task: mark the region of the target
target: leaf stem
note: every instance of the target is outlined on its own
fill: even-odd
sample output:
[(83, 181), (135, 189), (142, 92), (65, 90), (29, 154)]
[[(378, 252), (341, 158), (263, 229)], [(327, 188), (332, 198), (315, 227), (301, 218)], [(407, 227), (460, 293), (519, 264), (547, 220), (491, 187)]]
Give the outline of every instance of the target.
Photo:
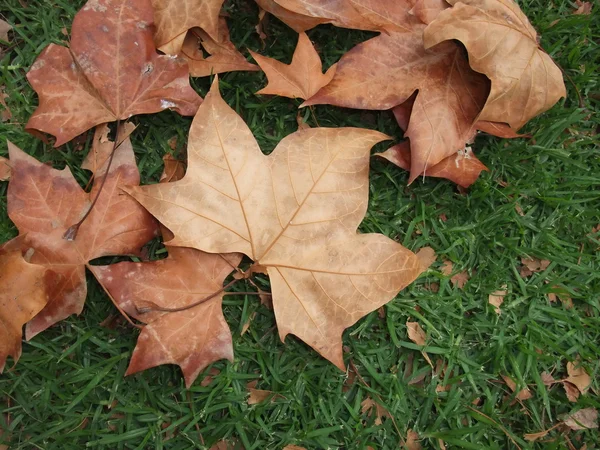
[(119, 142), (120, 122), (119, 118), (116, 122), (116, 134), (111, 153), (107, 165), (102, 182), (96, 195), (89, 208), (82, 218), (75, 224), (69, 227), (63, 235), (63, 239), (70, 241), (76, 240), (77, 235), (80, 227), (90, 214), (97, 202), (102, 192), (109, 174), (109, 173), (116, 151), (122, 142)]

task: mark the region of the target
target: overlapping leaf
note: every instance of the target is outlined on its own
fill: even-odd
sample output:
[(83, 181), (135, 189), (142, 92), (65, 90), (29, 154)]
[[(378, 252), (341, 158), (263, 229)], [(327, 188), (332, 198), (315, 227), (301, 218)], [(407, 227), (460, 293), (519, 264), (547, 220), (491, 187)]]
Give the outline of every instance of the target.
[(56, 146), (61, 145), (94, 126), (103, 123), (128, 118), (134, 115), (158, 112), (167, 109), (173, 109), (184, 115), (193, 115), (202, 101), (189, 84), (189, 72), (185, 59), (158, 55), (155, 50), (152, 34), (153, 24), (153, 14), (150, 0), (89, 0), (76, 15), (73, 23), (71, 44), (69, 48), (51, 44), (43, 51), (32, 66), (27, 77), (39, 96), (40, 104), (25, 127), (56, 135)]
[[(38, 161), (9, 143), (9, 151), (12, 174), (8, 189), (8, 214), (19, 230), (19, 247), (34, 253), (30, 262), (42, 265), (54, 271), (58, 278), (50, 285), (48, 305), (27, 324), (26, 334), (28, 339), (71, 314), (79, 314), (83, 307), (87, 292), (85, 269), (90, 261), (101, 256), (137, 253), (143, 245), (156, 234), (156, 225), (152, 217), (132, 199), (119, 190), (123, 185), (139, 185), (139, 175), (130, 141), (126, 139), (116, 151), (110, 171), (106, 174), (106, 165), (95, 172), (95, 182), (90, 194), (83, 191), (67, 168), (60, 171)], [(76, 239), (72, 242), (63, 238), (65, 231), (83, 216), (98, 193), (104, 177), (108, 177), (94, 207), (79, 229)]]
[(275, 313), (281, 338), (294, 333), (339, 367), (343, 367), (341, 336), (344, 329), (393, 298), (397, 292), (415, 279), (424, 269), (418, 257), (386, 236), (375, 234), (357, 234), (356, 230), (367, 209), (369, 149), (386, 137), (378, 132), (352, 128), (330, 129), (322, 128), (299, 131), (283, 139), (271, 155), (263, 155), (246, 125), (220, 97), (216, 82), (194, 120), (188, 141), (188, 170), (182, 180), (172, 183), (125, 189), (173, 232), (174, 237), (168, 245), (190, 247), (213, 253), (243, 252), (255, 261), (255, 266), (265, 268), (270, 277)]

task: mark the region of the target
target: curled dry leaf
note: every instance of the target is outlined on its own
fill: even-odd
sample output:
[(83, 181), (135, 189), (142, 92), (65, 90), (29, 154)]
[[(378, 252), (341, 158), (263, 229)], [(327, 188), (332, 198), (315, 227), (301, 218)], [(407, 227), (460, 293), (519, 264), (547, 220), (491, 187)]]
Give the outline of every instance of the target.
[[(259, 71), (257, 66), (247, 61), (245, 57), (238, 51), (230, 40), (229, 33), (225, 19), (221, 17), (220, 21), (221, 25), (219, 29), (219, 39), (215, 40), (206, 32), (199, 28), (193, 28), (186, 36), (180, 53), (188, 62), (191, 76), (198, 77), (203, 77), (225, 72), (238, 71)], [(205, 57), (204, 52), (208, 53), (211, 56)]]
[(367, 208), (369, 151), (372, 145), (388, 137), (374, 131), (352, 128), (327, 129), (321, 128), (298, 131), (284, 138), (269, 156), (263, 155), (245, 122), (221, 99), (216, 81), (195, 118), (190, 131), (188, 146), (188, 171), (182, 180), (171, 183), (125, 189), (174, 233), (169, 245), (191, 247), (212, 253), (240, 252), (248, 256), (269, 275), (273, 294), (273, 305), (281, 339), (292, 333), (299, 337), (340, 368), (344, 367), (341, 336), (344, 330), (365, 315), (386, 303), (424, 271), (418, 257), (391, 239), (379, 234), (356, 234)]
[(579, 430), (594, 429), (598, 428), (598, 413), (596, 409), (592, 408), (584, 408), (570, 415), (564, 420), (564, 424), (572, 430)]
[(417, 345), (424, 346), (426, 342), (426, 335), (424, 331), (421, 327), (418, 322), (413, 322), (407, 321), (406, 323), (408, 335), (409, 339)]
[(491, 81), (491, 91), (478, 119), (496, 122), (506, 122), (514, 129), (519, 129), (530, 119), (552, 107), (561, 98), (567, 95), (561, 71), (548, 54), (540, 47), (537, 33), (516, 3), (511, 0), (448, 0), (453, 7), (442, 11), (424, 32), (425, 47), (430, 49), (445, 41), (456, 39), (464, 44), (469, 54), (469, 63), (474, 70), (487, 76)]
[(219, 16), (223, 2), (223, 0), (151, 0), (154, 11), (154, 18), (156, 22), (156, 31), (154, 37), (157, 48), (170, 54), (178, 54), (188, 30), (198, 27), (204, 30), (213, 40), (218, 42), (222, 38)]
[(48, 300), (48, 294), (46, 286), (46, 277), (48, 272), (45, 267), (28, 263), (23, 258), (20, 251), (5, 253), (0, 253), (0, 373), (2, 373), (8, 356), (12, 357), (16, 364), (21, 354), (22, 329), (24, 324), (30, 320), (43, 309)]
[(179, 180), (185, 175), (185, 171), (186, 169), (184, 161), (175, 158), (171, 154), (167, 153), (163, 157), (164, 168), (159, 181), (161, 183), (166, 183)]
[(534, 433), (529, 433), (524, 435), (524, 439), (530, 442), (534, 442), (538, 440), (543, 438), (560, 424), (557, 424), (549, 429)]
[(10, 179), (11, 173), (11, 167), (8, 159), (4, 158), (5, 157), (0, 157), (0, 181), (7, 181)]
[(265, 94), (278, 95), (293, 98), (307, 99), (314, 95), (317, 91), (330, 82), (335, 73), (335, 65), (331, 66), (325, 74), (322, 73), (322, 64), (319, 56), (307, 35), (303, 32), (299, 34), (299, 39), (290, 65), (288, 65), (271, 58), (265, 57), (251, 51), (250, 52), (268, 78), (268, 85), (264, 88), (257, 92), (257, 94)]
[(74, 18), (70, 48), (49, 44), (38, 57), (26, 76), (39, 97), (39, 106), (27, 123), (26, 128), (38, 130), (57, 136), (55, 146), (59, 146), (98, 124), (127, 119), (133, 115), (159, 112), (166, 109), (173, 109), (184, 115), (193, 115), (202, 100), (189, 84), (189, 73), (186, 61), (182, 58), (173, 58), (156, 53), (152, 39), (153, 15), (150, 0), (89, 0)]
[(334, 79), (303, 105), (325, 104), (364, 109), (389, 109), (407, 101), (418, 90), (404, 136), (410, 139), (411, 159), (409, 183), (422, 174), (429, 175), (429, 171), (437, 164), (465, 147), (474, 135), (473, 126), (489, 92), (489, 83), (486, 77), (471, 70), (458, 44), (447, 42), (428, 50), (423, 46), (423, 24), (409, 22), (419, 20), (406, 12), (408, 19), (400, 17), (398, 23), (410, 25), (409, 29), (381, 35), (358, 45), (345, 54), (338, 63)]
[[(526, 386), (516, 394), (516, 398), (521, 401), (529, 399), (533, 396), (531, 392), (527, 386)], [(512, 392), (516, 392), (517, 386), (513, 379), (505, 375), (501, 375), (503, 379)]]
[(577, 388), (581, 394), (586, 394), (592, 382), (591, 377), (579, 363), (567, 362), (567, 371), (568, 377), (563, 381), (569, 382)]
[(507, 293), (506, 285), (503, 285), (502, 288), (488, 295), (488, 303), (494, 307), (497, 314), (500, 315), (501, 311), (500, 307), (502, 304)]
[[(49, 300), (47, 306), (26, 326), (26, 335), (28, 339), (71, 314), (78, 314), (82, 311), (87, 293), (85, 270), (91, 260), (104, 256), (124, 254), (138, 254), (140, 248), (157, 234), (156, 224), (152, 217), (135, 201), (120, 191), (121, 186), (139, 184), (139, 175), (130, 141), (126, 139), (116, 150), (110, 171), (106, 174), (106, 165), (95, 172), (94, 185), (90, 193), (86, 193), (75, 180), (68, 168), (59, 171), (34, 159), (12, 144), (8, 145), (11, 165), (13, 170), (8, 189), (8, 214), (19, 231), (19, 246), (24, 250), (34, 251), (30, 262), (43, 265), (56, 273), (56, 279), (49, 288)], [(80, 227), (76, 238), (73, 242), (63, 238), (65, 231), (80, 219), (89, 209), (91, 202), (98, 195), (98, 200), (90, 214)], [(102, 191), (98, 193), (105, 176), (107, 178)]]
[(139, 337), (126, 376), (162, 364), (178, 364), (182, 369), (187, 387), (191, 386), (198, 374), (210, 364), (220, 359), (233, 360), (232, 336), (222, 312), (222, 293), (192, 308), (177, 312), (163, 312), (157, 311), (140, 314), (136, 308), (142, 301), (151, 302), (163, 308), (178, 308), (188, 306), (222, 289), (224, 280), (241, 260), (241, 255), (228, 255), (210, 254), (187, 248), (168, 247), (169, 257), (163, 260), (142, 263), (124, 262), (108, 266), (92, 266), (92, 272), (122, 310), (146, 324)]

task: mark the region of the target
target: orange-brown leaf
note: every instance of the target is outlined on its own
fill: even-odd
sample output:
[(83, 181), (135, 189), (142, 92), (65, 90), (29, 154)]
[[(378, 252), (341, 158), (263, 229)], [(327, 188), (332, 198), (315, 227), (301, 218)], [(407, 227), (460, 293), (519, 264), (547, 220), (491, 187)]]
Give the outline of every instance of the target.
[[(188, 62), (191, 76), (198, 77), (202, 77), (230, 71), (259, 71), (257, 66), (247, 61), (243, 55), (238, 51), (230, 40), (226, 21), (222, 18), (220, 22), (219, 35), (219, 39), (215, 40), (206, 32), (199, 28), (195, 28), (190, 31), (185, 38), (181, 52), (181, 54)], [(204, 58), (204, 52), (208, 53), (210, 56)]]
[[(116, 151), (110, 171), (107, 175), (105, 166), (96, 172), (94, 186), (90, 193), (86, 193), (76, 182), (68, 168), (60, 171), (38, 161), (9, 142), (10, 162), (13, 170), (8, 189), (8, 214), (19, 230), (23, 249), (33, 249), (32, 263), (44, 265), (56, 272), (58, 278), (49, 289), (49, 303), (27, 326), (27, 338), (31, 337), (71, 314), (79, 314), (83, 308), (87, 290), (85, 276), (85, 268), (91, 260), (103, 256), (138, 253), (139, 249), (156, 234), (156, 224), (152, 217), (136, 202), (120, 191), (122, 185), (139, 185), (139, 175), (130, 141), (126, 139)], [(63, 239), (64, 232), (84, 216), (106, 175), (106, 181), (95, 206), (80, 228), (75, 241)]]
[(175, 158), (171, 154), (167, 153), (163, 157), (164, 168), (160, 178), (159, 182), (166, 183), (176, 181), (182, 178), (185, 174), (186, 166), (184, 161)]
[(432, 22), (439, 14), (442, 11), (450, 7), (450, 5), (444, 0), (418, 0), (410, 11), (410, 13), (420, 19), (423, 23), (428, 24)]
[(574, 413), (569, 415), (564, 421), (564, 424), (572, 430), (579, 430), (594, 429), (598, 428), (598, 413), (596, 409), (592, 408), (586, 408), (578, 410)]
[(330, 82), (335, 73), (335, 64), (323, 75), (322, 71), (322, 64), (319, 56), (306, 34), (303, 32), (299, 34), (299, 38), (291, 64), (287, 65), (274, 59), (262, 56), (254, 52), (250, 52), (268, 78), (268, 85), (264, 88), (257, 92), (257, 94), (265, 94), (278, 95), (293, 98), (307, 99), (314, 95), (317, 91)]
[(0, 20), (0, 40), (2, 41), (9, 42), (8, 31), (12, 30), (12, 26), (5, 21), (1, 19)]
[(576, 386), (579, 391), (583, 394), (587, 392), (590, 386), (592, 381), (590, 376), (580, 364), (579, 362), (574, 363), (569, 361), (567, 364), (567, 369), (568, 377), (564, 380)]
[[(110, 140), (108, 136), (110, 131), (108, 124), (103, 124), (96, 127), (92, 143), (91, 149), (82, 163), (81, 167), (90, 171), (95, 174), (105, 165), (109, 158), (114, 147), (114, 142)], [(133, 123), (127, 122), (120, 127), (119, 131), (119, 135), (117, 143), (120, 144), (127, 138), (128, 138), (136, 127)]]
[[(525, 400), (529, 399), (533, 396), (531, 392), (527, 386), (525, 386), (522, 390), (518, 391), (516, 395), (516, 398), (520, 400)], [(517, 387), (516, 384), (513, 379), (507, 376), (503, 375), (502, 376), (502, 377), (505, 382), (512, 392), (516, 392)]]
[(274, 0), (255, 0), (259, 7), (278, 18), (279, 19), (298, 33), (311, 29), (320, 24), (329, 22), (327, 18), (312, 17), (290, 11), (281, 6)]
[(56, 135), (56, 146), (61, 145), (94, 126), (119, 119), (124, 120), (134, 115), (159, 112), (165, 109), (173, 109), (184, 115), (193, 115), (202, 100), (189, 85), (187, 64), (183, 58), (173, 58), (156, 53), (152, 37), (153, 13), (150, 0), (89, 0), (74, 18), (70, 48), (49, 44), (38, 57), (26, 76), (39, 97), (39, 105), (25, 127)]
[(488, 303), (494, 307), (497, 314), (500, 315), (501, 311), (500, 307), (502, 304), (507, 293), (506, 285), (503, 285), (501, 289), (495, 291), (488, 296)]
[(489, 91), (489, 83), (486, 77), (471, 70), (460, 48), (455, 43), (447, 42), (428, 50), (424, 50), (422, 37), (425, 25), (415, 24), (410, 31), (384, 34), (358, 45), (345, 54), (338, 63), (336, 73), (332, 81), (304, 103), (304, 105), (325, 104), (364, 109), (389, 109), (407, 101), (418, 90), (405, 134), (410, 139), (411, 155), (410, 183), (421, 174), (429, 175), (431, 168), (464, 147), (474, 137), (473, 126)]
[(210, 364), (220, 359), (234, 360), (231, 333), (222, 313), (222, 293), (211, 299), (192, 308), (177, 312), (163, 312), (157, 311), (140, 314), (135, 306), (142, 301), (151, 302), (163, 308), (178, 308), (190, 305), (206, 297), (222, 288), (224, 279), (232, 272), (232, 264), (237, 265), (242, 257), (238, 255), (227, 255), (229, 262), (220, 255), (205, 253), (194, 249), (170, 247), (168, 259), (142, 263), (124, 262), (108, 266), (93, 266), (92, 272), (118, 305), (128, 314), (147, 324), (141, 332), (128, 369), (127, 375), (163, 364), (178, 364), (182, 369), (187, 387), (191, 386), (200, 372)]
[(548, 54), (539, 47), (537, 33), (516, 3), (511, 0), (448, 0), (453, 7), (442, 11), (424, 32), (425, 48), (435, 49), (443, 41), (456, 39), (464, 44), (469, 54), (469, 62), (474, 70), (487, 76), (491, 81), (491, 91), (478, 119), (495, 122), (506, 122), (514, 129), (519, 129), (530, 119), (552, 107), (560, 98), (567, 95), (561, 71)]
[(10, 165), (9, 160), (3, 157), (0, 157), (0, 181), (5, 181), (9, 180), (11, 173), (11, 169)]
[(271, 283), (274, 309), (281, 339), (292, 332), (340, 368), (344, 368), (341, 339), (343, 331), (362, 317), (386, 303), (423, 271), (419, 258), (396, 242), (380, 234), (356, 234), (367, 208), (369, 151), (372, 146), (387, 137), (375, 131), (352, 128), (315, 128), (299, 131), (287, 136), (269, 156), (263, 155), (246, 123), (221, 99), (216, 81), (191, 126), (188, 145), (188, 171), (182, 180), (172, 183), (130, 188), (126, 190), (175, 234), (169, 245), (192, 247), (212, 253), (241, 252), (267, 270)]
[(417, 345), (424, 346), (426, 342), (426, 335), (424, 331), (421, 327), (418, 322), (413, 322), (407, 321), (406, 323), (408, 335), (409, 339)]
[(47, 271), (45, 267), (28, 263), (23, 258), (20, 251), (0, 254), (0, 373), (2, 373), (8, 356), (12, 357), (16, 364), (21, 354), (22, 329), (24, 324), (33, 318), (47, 304), (48, 296), (45, 281)]

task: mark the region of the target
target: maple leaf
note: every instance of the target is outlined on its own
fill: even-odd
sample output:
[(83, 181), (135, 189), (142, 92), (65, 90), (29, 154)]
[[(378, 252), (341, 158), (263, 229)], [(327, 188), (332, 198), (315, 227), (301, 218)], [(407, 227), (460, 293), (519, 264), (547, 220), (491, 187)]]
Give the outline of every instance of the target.
[[(85, 270), (91, 260), (104, 256), (135, 253), (156, 234), (156, 224), (152, 217), (133, 200), (119, 191), (121, 185), (139, 185), (139, 175), (130, 141), (126, 139), (116, 150), (110, 171), (106, 174), (106, 165), (95, 172), (94, 185), (90, 193), (86, 193), (77, 183), (68, 168), (60, 171), (38, 161), (12, 144), (8, 144), (12, 174), (8, 189), (8, 214), (20, 232), (18, 239), (23, 250), (33, 249), (32, 263), (40, 264), (56, 272), (58, 278), (49, 288), (49, 300), (46, 306), (26, 327), (27, 340), (71, 314), (78, 314), (82, 311), (87, 291)], [(98, 195), (97, 203), (79, 229), (76, 241), (69, 241), (63, 238), (65, 231), (88, 211), (91, 201)], [(103, 190), (97, 194), (106, 176)]]
[(262, 56), (254, 52), (250, 52), (268, 78), (268, 85), (264, 88), (257, 92), (257, 94), (267, 94), (306, 99), (311, 97), (324, 86), (330, 82), (335, 73), (336, 65), (331, 66), (324, 75), (322, 71), (322, 64), (319, 56), (307, 35), (303, 32), (299, 34), (299, 39), (290, 65), (284, 64), (274, 59)]
[(11, 173), (11, 169), (10, 165), (9, 160), (3, 157), (0, 157), (0, 181), (5, 181), (9, 180)]
[[(451, 42), (446, 42), (425, 51), (422, 38), (425, 25), (412, 23), (408, 31), (383, 34), (358, 45), (346, 53), (338, 63), (336, 73), (332, 81), (301, 105), (330, 104), (346, 107), (379, 110), (392, 108), (407, 101), (418, 90), (404, 136), (409, 137), (411, 152), (410, 183), (421, 174), (428, 175), (430, 169), (445, 158), (464, 148), (474, 135), (473, 126), (489, 92), (489, 82), (486, 77), (471, 70), (459, 46)], [(417, 20), (406, 12), (407, 16)]]
[(299, 33), (310, 29), (320, 24), (329, 22), (328, 19), (316, 17), (312, 17), (296, 13), (288, 10), (281, 6), (274, 0), (255, 0), (261, 9), (275, 16), (295, 31)]
[(20, 250), (7, 253), (0, 253), (0, 373), (2, 373), (5, 366), (7, 356), (11, 356), (16, 364), (21, 354), (22, 326), (43, 309), (47, 302), (48, 298), (45, 281), (48, 270), (44, 267), (28, 263), (22, 258)]
[(231, 333), (222, 312), (222, 293), (192, 308), (176, 312), (159, 312), (139, 313), (135, 305), (143, 302), (151, 302), (159, 307), (178, 308), (189, 306), (223, 288), (223, 282), (240, 260), (242, 256), (210, 254), (187, 248), (168, 247), (169, 256), (163, 260), (142, 263), (124, 262), (107, 266), (92, 266), (92, 272), (122, 310), (146, 324), (139, 337), (126, 376), (162, 364), (178, 364), (182, 369), (187, 387), (191, 386), (198, 374), (210, 364), (220, 359), (234, 360)]
[(357, 234), (356, 230), (367, 210), (369, 149), (376, 143), (388, 137), (375, 131), (352, 128), (325, 129), (321, 128), (298, 131), (284, 138), (268, 157), (263, 154), (245, 123), (221, 98), (216, 80), (192, 123), (188, 145), (188, 169), (183, 179), (177, 182), (125, 189), (175, 235), (168, 245), (191, 247), (212, 253), (241, 252), (254, 259), (254, 267), (268, 273), (271, 282), (273, 305), (281, 339), (290, 333), (295, 334), (340, 368), (344, 368), (341, 337), (344, 330), (363, 316), (385, 304), (424, 270), (417, 256), (389, 238), (376, 234)]
[[(224, 0), (151, 0), (154, 11), (154, 18), (156, 22), (156, 31), (154, 36), (156, 47), (165, 52), (165, 46), (169, 44), (169, 49), (167, 53), (178, 54), (188, 30), (197, 27), (202, 29), (215, 41), (219, 41), (222, 36), (221, 31), (222, 24), (219, 20), (220, 11)], [(173, 41), (178, 43), (173, 45)]]
[(98, 124), (126, 119), (137, 114), (155, 113), (167, 109), (173, 109), (184, 115), (193, 115), (202, 100), (190, 86), (187, 62), (182, 58), (174, 58), (156, 53), (152, 39), (153, 15), (150, 0), (89, 0), (74, 18), (70, 48), (49, 44), (35, 61), (27, 75), (28, 80), (39, 96), (39, 106), (27, 123), (26, 128), (43, 131), (56, 136), (55, 146), (59, 146)]
[(470, 65), (476, 71), (486, 75), (491, 81), (491, 92), (479, 116), (479, 120), (508, 123), (513, 129), (519, 129), (530, 119), (552, 107), (561, 98), (567, 95), (561, 71), (548, 54), (539, 46), (537, 33), (516, 3), (511, 0), (447, 0), (453, 7), (440, 12), (437, 18), (424, 30), (424, 43), (426, 48), (431, 48), (444, 41), (456, 39), (464, 44), (469, 54)]
[[(227, 26), (225, 19), (221, 19), (221, 25), (219, 29), (219, 39), (215, 40), (206, 32), (199, 28), (192, 29), (186, 36), (180, 53), (188, 62), (191, 76), (198, 77), (208, 76), (220, 73), (234, 71), (259, 71), (257, 66), (247, 61), (243, 55), (239, 53), (233, 44), (230, 40)], [(205, 58), (203, 50), (211, 56)]]

